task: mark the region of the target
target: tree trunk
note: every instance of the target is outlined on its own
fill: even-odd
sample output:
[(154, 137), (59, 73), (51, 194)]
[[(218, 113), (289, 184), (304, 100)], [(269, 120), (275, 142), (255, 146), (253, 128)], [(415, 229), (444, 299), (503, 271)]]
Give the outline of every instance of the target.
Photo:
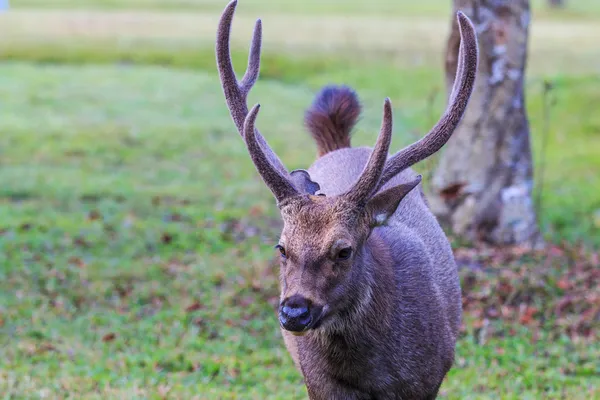
[[(460, 125), (442, 152), (439, 164), (433, 176), (430, 198), (433, 212), (456, 233), (471, 240), (482, 240), (500, 245), (517, 244), (541, 244), (532, 195), (532, 162), (529, 138), (529, 126), (525, 108), (524, 85), (530, 15), (529, 0), (454, 0), (454, 11), (461, 10), (470, 17), (477, 29), (480, 49), (480, 61), (475, 89), (468, 108)], [(458, 27), (453, 16), (452, 30), (448, 42), (445, 62), (448, 94), (452, 87), (457, 66), (457, 60), (460, 37)]]

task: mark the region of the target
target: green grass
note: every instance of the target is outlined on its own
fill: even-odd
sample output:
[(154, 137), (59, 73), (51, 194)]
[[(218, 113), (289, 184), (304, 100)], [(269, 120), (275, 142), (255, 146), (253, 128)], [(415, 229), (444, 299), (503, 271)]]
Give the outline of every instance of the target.
[[(84, 36), (72, 39), (72, 31), (52, 28), (74, 17), (66, 12), (19, 11), (5, 16), (5, 35), (0, 38), (0, 204), (0, 390), (5, 398), (106, 398), (293, 399), (307, 396), (301, 379), (283, 345), (274, 311), (278, 292), (272, 245), (279, 230), (272, 197), (262, 184), (229, 117), (215, 71), (212, 39), (220, 2), (186, 2), (199, 13), (185, 16), (175, 9), (155, 31), (113, 22), (88, 29), (73, 28)], [(383, 97), (391, 96), (395, 115), (394, 149), (409, 143), (430, 127), (443, 107), (441, 57), (447, 19), (440, 1), (421, 2), (416, 6), (379, 1), (395, 16), (411, 11), (423, 16), (425, 27), (443, 25), (421, 51), (403, 35), (419, 24), (397, 28), (397, 39), (380, 42), (376, 27), (362, 35), (364, 52), (352, 52), (344, 38), (350, 23), (327, 13), (340, 8), (332, 2), (277, 5), (276, 12), (292, 21), (300, 7), (310, 16), (300, 16), (302, 31), (291, 44), (284, 41), (285, 26), (265, 17), (265, 51), (261, 79), (249, 97), (263, 105), (258, 126), (290, 169), (307, 167), (314, 156), (314, 147), (301, 127), (302, 115), (315, 90), (325, 83), (348, 83), (358, 90), (366, 109), (354, 141), (359, 145), (372, 144), (378, 131)], [(527, 96), (536, 166), (545, 161), (540, 220), (548, 239), (600, 245), (599, 228), (591, 216), (600, 208), (600, 120), (596, 109), (600, 101), (600, 80), (592, 62), (600, 59), (588, 34), (597, 31), (597, 20), (576, 23), (552, 19), (543, 19), (534, 39)], [(465, 318), (465, 331), (457, 350), (457, 363), (442, 388), (442, 398), (455, 399), (587, 399), (600, 397), (599, 342), (575, 342), (541, 324), (542, 329), (511, 322), (491, 322), (506, 335), (486, 335), (479, 327), (481, 318), (470, 311)], [(234, 29), (236, 65), (242, 67), (254, 12), (268, 9), (263, 1), (241, 3), (239, 23)], [(542, 88), (545, 78), (554, 83), (547, 149), (541, 152), (543, 134)], [(311, 17), (336, 21), (329, 41), (309, 33)], [(350, 2), (345, 10), (365, 29), (382, 19), (362, 15), (365, 3)], [(547, 296), (562, 295), (553, 278), (572, 267), (566, 261), (544, 277)], [(81, 7), (102, 6), (125, 8), (165, 5), (149, 2), (77, 2)], [(14, 1), (14, 6), (46, 6), (48, 2)], [(575, 45), (555, 32), (571, 32), (581, 42)], [(214, 25), (193, 28), (195, 16)], [(101, 20), (111, 13), (93, 11), (91, 21)], [(387, 27), (410, 22), (399, 17), (386, 22)], [(539, 294), (531, 301), (544, 308), (546, 298)], [(160, 15), (131, 13), (135, 21)], [(566, 62), (558, 60), (560, 54), (572, 55)], [(494, 275), (485, 276), (482, 281), (496, 282)], [(437, 91), (433, 105), (426, 99)], [(172, 37), (162, 37), (174, 25)]]
[[(277, 295), (276, 272), (269, 263), (275, 230), (264, 227), (269, 240), (256, 236), (237, 242), (228, 231), (228, 221), (242, 219), (242, 226), (259, 226), (276, 217), (270, 197), (258, 179), (225, 109), (217, 81), (211, 75), (153, 67), (109, 67), (37, 66), (14, 64), (1, 67), (1, 98), (8, 99), (0, 113), (2, 164), (0, 179), (2, 204), (1, 257), (3, 358), (0, 368), (15, 394), (32, 395), (45, 388), (52, 393), (70, 393), (75, 397), (102, 393), (113, 398), (151, 395), (168, 386), (181, 398), (204, 392), (209, 398), (292, 398), (292, 392), (302, 397), (302, 384), (282, 345), (272, 307)], [(561, 343), (550, 347), (551, 355), (535, 358), (526, 333), (514, 339), (493, 341), (483, 346), (465, 339), (459, 347), (459, 358), (466, 360), (452, 372), (445, 387), (449, 398), (470, 398), (473, 386), (486, 395), (525, 391), (534, 399), (547, 388), (557, 394), (566, 389), (570, 399), (582, 394), (580, 386), (593, 387), (591, 377), (561, 374), (558, 359), (579, 366), (591, 349), (576, 345), (565, 361), (560, 356)], [(290, 168), (303, 167), (314, 151), (298, 128), (302, 108), (311, 100), (308, 88), (265, 80), (256, 87), (255, 99), (264, 99), (260, 126)], [(420, 87), (394, 89), (397, 115), (406, 121), (418, 121), (425, 105), (408, 106)], [(368, 143), (379, 120), (379, 99), (372, 98), (358, 135), (360, 142)], [(519, 365), (521, 380), (505, 384), (506, 365)], [(549, 196), (545, 209), (558, 211), (570, 196)], [(407, 72), (405, 82), (427, 81)], [(548, 178), (548, 187), (561, 188), (563, 182)], [(184, 309), (198, 301), (201, 309), (188, 313)], [(496, 362), (481, 379), (480, 368)], [(398, 131), (395, 145), (409, 140)], [(117, 334), (114, 341), (101, 341), (109, 333)], [(561, 149), (550, 146), (549, 159)], [(547, 175), (556, 174), (550, 161)], [(498, 346), (506, 350), (503, 355), (496, 354)], [(555, 363), (542, 372), (539, 366)], [(562, 164), (555, 170), (568, 172)]]

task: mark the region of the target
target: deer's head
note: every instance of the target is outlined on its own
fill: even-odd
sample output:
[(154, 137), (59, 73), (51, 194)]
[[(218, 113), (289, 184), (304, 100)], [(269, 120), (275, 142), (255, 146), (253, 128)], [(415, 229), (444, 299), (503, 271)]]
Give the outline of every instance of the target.
[(245, 122), (243, 131), (248, 150), (259, 173), (276, 198), (284, 224), (280, 241), (276, 246), (280, 254), (281, 274), (281, 299), (279, 317), (283, 328), (296, 333), (304, 332), (319, 325), (322, 320), (347, 305), (357, 283), (353, 278), (353, 268), (359, 268), (364, 244), (374, 227), (384, 224), (395, 211), (400, 202), (421, 180), (420, 176), (409, 183), (396, 186), (379, 193), (374, 193), (385, 164), (392, 135), (392, 115), (390, 102), (386, 98), (382, 128), (375, 147), (363, 172), (352, 188), (343, 194), (331, 197), (312, 194), (281, 174), (270, 162), (257, 139), (258, 131), (253, 127), (259, 108), (258, 104), (251, 110)]

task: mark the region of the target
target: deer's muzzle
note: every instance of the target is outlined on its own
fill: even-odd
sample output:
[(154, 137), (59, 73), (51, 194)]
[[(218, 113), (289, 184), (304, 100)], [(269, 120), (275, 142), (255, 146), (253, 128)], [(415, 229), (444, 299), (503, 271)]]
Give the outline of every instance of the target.
[(298, 295), (294, 295), (281, 302), (279, 309), (279, 320), (282, 327), (286, 330), (296, 334), (300, 334), (314, 327), (321, 315), (323, 308), (315, 305), (310, 301), (303, 297)]

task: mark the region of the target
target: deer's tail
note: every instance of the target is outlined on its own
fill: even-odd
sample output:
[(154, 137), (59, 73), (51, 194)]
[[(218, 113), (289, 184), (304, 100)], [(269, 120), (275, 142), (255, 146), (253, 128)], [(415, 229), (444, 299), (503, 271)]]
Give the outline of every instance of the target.
[(351, 88), (344, 86), (325, 86), (316, 96), (311, 107), (305, 112), (305, 125), (311, 134), (317, 145), (319, 157), (333, 151), (351, 146), (351, 136), (352, 130), (357, 122), (361, 112), (361, 107), (357, 95)]

